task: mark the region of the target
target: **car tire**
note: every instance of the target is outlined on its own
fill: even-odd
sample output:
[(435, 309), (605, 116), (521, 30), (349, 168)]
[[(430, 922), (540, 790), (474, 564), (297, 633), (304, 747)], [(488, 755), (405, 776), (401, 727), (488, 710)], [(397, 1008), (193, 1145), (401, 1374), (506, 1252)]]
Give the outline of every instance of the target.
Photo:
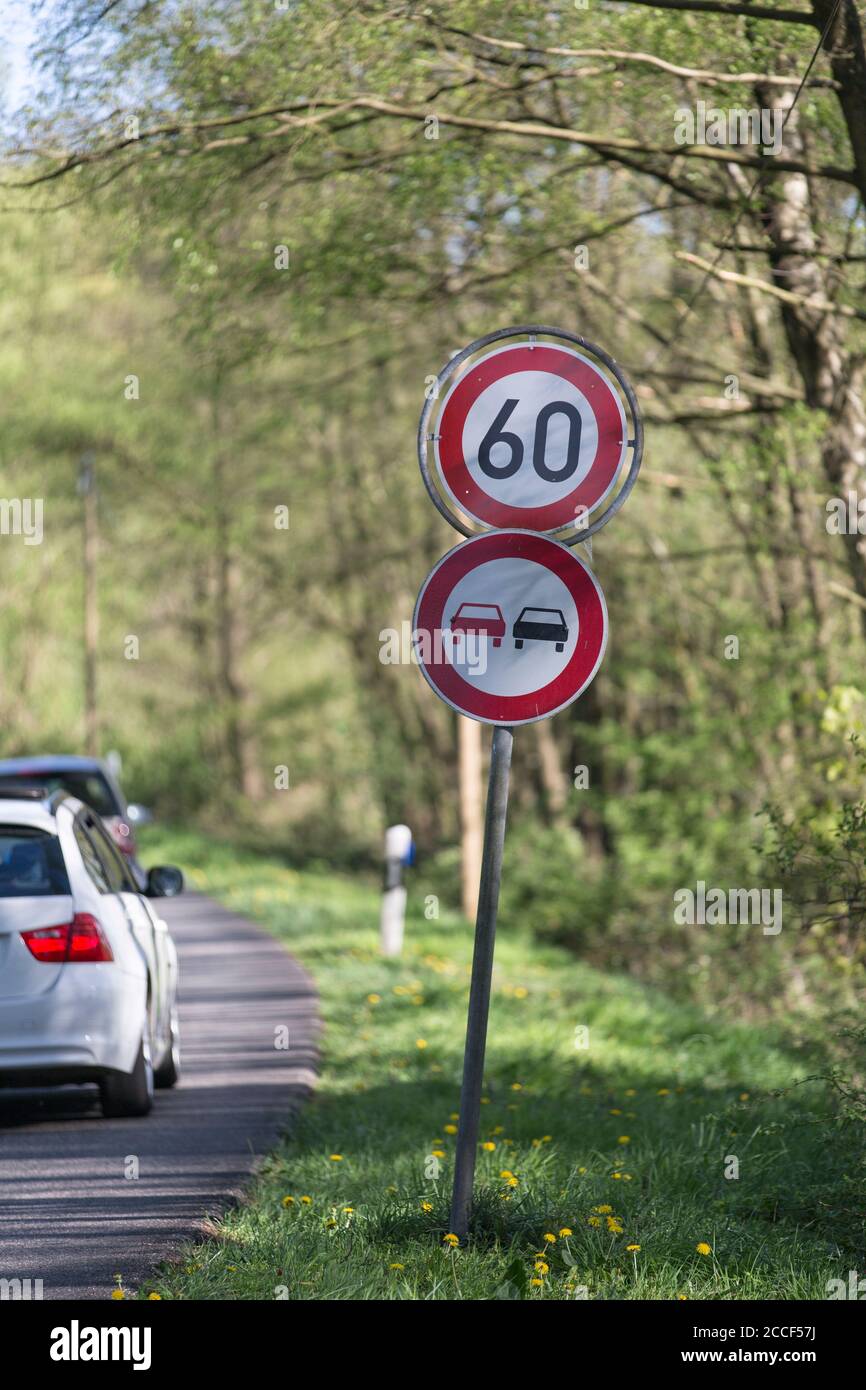
[(522, 649), (524, 644), (523, 639), (515, 639), (515, 649)]
[(151, 1111), (153, 1100), (154, 1076), (151, 1059), (149, 1039), (143, 1035), (132, 1072), (128, 1074), (119, 1072), (112, 1073), (100, 1081), (100, 1093), (103, 1115), (107, 1118), (134, 1117), (144, 1116)]
[(180, 1079), (181, 1071), (179, 1025), (176, 1005), (171, 1009), (170, 1022), (170, 1044), (161, 1063), (154, 1071), (154, 1084), (156, 1088), (165, 1089), (173, 1087)]

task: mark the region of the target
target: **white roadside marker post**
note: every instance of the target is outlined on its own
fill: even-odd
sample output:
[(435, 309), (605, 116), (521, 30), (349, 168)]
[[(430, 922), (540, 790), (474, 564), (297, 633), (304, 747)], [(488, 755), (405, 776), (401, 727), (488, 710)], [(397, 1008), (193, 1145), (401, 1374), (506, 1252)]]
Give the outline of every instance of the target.
[(408, 826), (400, 824), (388, 827), (385, 834), (385, 876), (380, 921), (381, 953), (388, 958), (401, 955), (403, 945), (407, 891), (404, 881), (404, 869), (411, 861), (413, 845), (412, 833)]

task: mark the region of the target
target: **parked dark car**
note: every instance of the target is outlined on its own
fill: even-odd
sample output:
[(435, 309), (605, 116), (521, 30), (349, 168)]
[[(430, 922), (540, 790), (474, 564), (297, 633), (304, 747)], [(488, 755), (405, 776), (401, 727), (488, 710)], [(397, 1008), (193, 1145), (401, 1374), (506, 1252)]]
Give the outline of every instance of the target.
[(123, 855), (139, 887), (143, 891), (147, 881), (147, 874), (138, 861), (133, 825), (147, 823), (151, 816), (142, 806), (127, 803), (118, 783), (106, 762), (96, 758), (67, 755), (43, 755), (0, 760), (0, 779), (6, 783), (14, 780), (43, 789), (47, 793), (61, 790), (90, 806), (101, 817), (115, 844)]

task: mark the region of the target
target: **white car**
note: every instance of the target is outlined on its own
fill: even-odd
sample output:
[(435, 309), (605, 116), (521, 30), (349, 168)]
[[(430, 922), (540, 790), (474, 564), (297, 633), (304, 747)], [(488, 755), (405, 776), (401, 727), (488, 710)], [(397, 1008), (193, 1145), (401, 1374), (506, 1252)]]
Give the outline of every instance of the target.
[(140, 892), (96, 812), (68, 794), (0, 783), (0, 1087), (97, 1083), (105, 1116), (141, 1116), (151, 1110), (154, 1086), (173, 1086), (179, 1078), (179, 1039), (177, 1017), (177, 955), (173, 940), (149, 899), (174, 895), (184, 887), (181, 870), (165, 866), (150, 869), (145, 893)]

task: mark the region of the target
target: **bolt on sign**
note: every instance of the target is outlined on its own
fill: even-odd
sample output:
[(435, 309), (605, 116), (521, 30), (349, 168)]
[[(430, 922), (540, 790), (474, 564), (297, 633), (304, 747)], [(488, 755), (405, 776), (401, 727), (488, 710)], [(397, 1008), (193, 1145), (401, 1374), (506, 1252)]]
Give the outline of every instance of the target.
[(420, 671), (438, 697), (460, 713), (494, 727), (451, 1210), (451, 1233), (463, 1240), (469, 1229), (514, 726), (551, 717), (577, 699), (597, 674), (609, 635), (607, 609), (598, 579), (572, 548), (595, 534), (619, 511), (637, 480), (643, 449), (643, 429), (635, 393), (618, 364), (602, 348), (571, 332), (541, 325), (500, 329), (469, 344), (443, 367), (425, 401), (418, 432), (418, 458), (424, 484), (436, 508), (465, 539), (435, 564), (421, 588), (414, 615), (413, 638)]

